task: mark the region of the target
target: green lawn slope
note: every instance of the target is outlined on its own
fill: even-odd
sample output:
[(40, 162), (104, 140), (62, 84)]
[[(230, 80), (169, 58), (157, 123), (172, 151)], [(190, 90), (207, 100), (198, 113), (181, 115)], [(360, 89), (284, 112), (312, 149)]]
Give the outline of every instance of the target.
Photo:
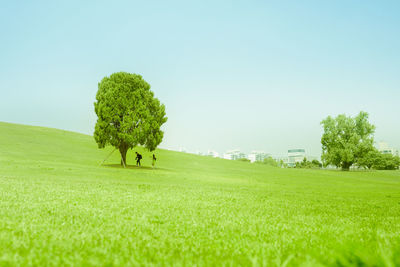
[(113, 149), (98, 149), (93, 137), (55, 129), (0, 123), (0, 266), (57, 266), (64, 265), (85, 266), (168, 265), (185, 266), (189, 265), (212, 266), (231, 265), (256, 266), (341, 265), (400, 266), (400, 171), (350, 172), (274, 168), (263, 165), (217, 159), (157, 149), (157, 169), (151, 169), (151, 153), (138, 149), (144, 156), (142, 168), (134, 167), (134, 150), (128, 153), (128, 168), (124, 169), (119, 166), (120, 159), (117, 151), (100, 167), (103, 160)]

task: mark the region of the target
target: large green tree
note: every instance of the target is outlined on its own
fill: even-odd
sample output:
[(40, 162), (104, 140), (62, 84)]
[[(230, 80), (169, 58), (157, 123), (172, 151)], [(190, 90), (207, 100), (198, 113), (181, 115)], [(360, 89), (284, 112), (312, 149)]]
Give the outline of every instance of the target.
[(329, 116), (320, 123), (323, 125), (324, 131), (321, 140), (323, 153), (322, 154), (322, 159), (325, 165), (334, 165), (341, 168), (344, 170), (348, 170), (353, 164), (357, 164), (363, 160), (367, 156), (369, 152), (374, 150), (373, 143), (373, 134), (376, 127), (368, 122), (368, 113), (362, 111), (355, 117), (349, 117), (343, 114), (339, 115), (335, 118)]
[(157, 146), (161, 143), (163, 136), (163, 132), (160, 128), (167, 120), (165, 111), (165, 107), (158, 99), (154, 97), (154, 93), (150, 89), (150, 85), (143, 79), (141, 75), (122, 72), (112, 74), (108, 77), (104, 77), (98, 85), (98, 90), (94, 106), (98, 119), (95, 128), (94, 136), (99, 148), (103, 148), (107, 145), (111, 145), (120, 151), (121, 159), (121, 165), (126, 166), (126, 156), (128, 149), (141, 145), (151, 151), (155, 150)]

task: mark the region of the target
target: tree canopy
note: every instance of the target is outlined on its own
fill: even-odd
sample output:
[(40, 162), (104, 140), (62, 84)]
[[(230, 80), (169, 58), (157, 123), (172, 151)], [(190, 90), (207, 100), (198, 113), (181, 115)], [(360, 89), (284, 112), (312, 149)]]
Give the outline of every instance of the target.
[(154, 93), (150, 89), (150, 85), (143, 79), (141, 75), (123, 72), (119, 72), (110, 75), (109, 77), (104, 77), (98, 85), (98, 90), (96, 96), (96, 102), (94, 103), (95, 111), (98, 117), (95, 129), (94, 136), (99, 148), (103, 148), (107, 145), (111, 145), (120, 151), (121, 157), (121, 165), (126, 165), (126, 156), (128, 149), (141, 145), (151, 151), (155, 150), (157, 146), (161, 143), (163, 136), (163, 132), (160, 128), (167, 120), (165, 111), (165, 107), (158, 99), (154, 97)]
[(325, 165), (334, 165), (343, 169), (344, 170), (348, 170), (354, 164), (365, 163), (364, 159), (370, 152), (374, 150), (373, 143), (373, 135), (376, 127), (368, 122), (368, 113), (362, 111), (355, 117), (349, 117), (343, 114), (339, 115), (335, 118), (329, 116), (320, 123), (323, 125), (324, 131), (321, 140), (323, 153), (322, 154), (322, 159)]

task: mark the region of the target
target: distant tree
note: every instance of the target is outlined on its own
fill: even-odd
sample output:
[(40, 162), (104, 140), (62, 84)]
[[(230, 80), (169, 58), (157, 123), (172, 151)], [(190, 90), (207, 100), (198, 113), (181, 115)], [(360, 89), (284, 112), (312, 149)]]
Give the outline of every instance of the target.
[(263, 163), (267, 165), (276, 167), (278, 166), (278, 162), (273, 158), (270, 156), (266, 158), (264, 158)]
[(120, 151), (121, 159), (121, 165), (126, 166), (126, 155), (128, 150), (138, 145), (142, 145), (152, 152), (161, 143), (163, 136), (163, 132), (159, 129), (167, 120), (165, 112), (165, 107), (158, 99), (154, 97), (154, 93), (150, 90), (150, 86), (140, 75), (123, 72), (118, 72), (102, 79), (98, 86), (98, 90), (94, 106), (98, 119), (95, 128), (94, 136), (99, 148), (103, 148), (107, 145), (111, 145)]
[(304, 160), (300, 162), (296, 162), (295, 167), (296, 168), (321, 168), (322, 166), (322, 165), (319, 161), (315, 159), (309, 162), (305, 156), (303, 159)]
[(379, 153), (379, 155), (375, 160), (374, 165), (373, 163), (373, 168), (379, 170), (394, 170), (399, 169), (400, 163), (400, 157), (398, 156), (394, 156), (391, 154), (385, 154)]
[(312, 167), (317, 168), (321, 168), (322, 167), (322, 163), (315, 159), (311, 161), (311, 163)]
[(304, 157), (302, 163), (301, 161), (298, 167), (303, 168), (311, 168), (311, 162), (308, 161), (306, 157)]
[(278, 166), (282, 168), (286, 168), (287, 166), (287, 165), (281, 158), (278, 162)]
[(239, 158), (235, 160), (245, 162), (250, 162), (250, 160), (246, 158)]
[(374, 149), (373, 144), (373, 134), (376, 127), (368, 122), (368, 113), (361, 111), (357, 117), (348, 117), (343, 114), (339, 115), (335, 118), (329, 116), (320, 123), (323, 125), (324, 131), (321, 140), (323, 153), (322, 154), (322, 158), (324, 165), (328, 165), (332, 164), (345, 170), (349, 170), (352, 165), (361, 161), (368, 153)]

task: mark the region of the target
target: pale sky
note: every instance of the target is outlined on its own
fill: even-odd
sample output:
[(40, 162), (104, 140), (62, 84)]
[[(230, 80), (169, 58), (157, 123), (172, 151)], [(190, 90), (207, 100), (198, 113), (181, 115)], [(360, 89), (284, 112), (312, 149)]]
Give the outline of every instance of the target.
[(370, 113), (370, 121), (377, 126), (375, 137), (376, 141), (384, 141), (400, 149), (400, 1), (317, 1), (63, 1), (2, 1), (0, 12), (0, 121), (51, 127), (92, 134), (96, 120), (93, 104), (99, 81), (114, 72), (123, 71), (141, 74), (166, 108), (168, 120), (164, 127), (165, 137), (160, 147), (177, 150), (182, 147), (189, 151), (206, 151), (210, 149), (220, 152), (238, 148), (245, 152), (260, 150), (277, 155), (285, 155), (289, 148), (306, 148), (307, 154), (318, 156), (321, 150), (320, 139), (322, 132), (320, 121), (327, 116), (343, 113), (355, 116), (361, 109)]

